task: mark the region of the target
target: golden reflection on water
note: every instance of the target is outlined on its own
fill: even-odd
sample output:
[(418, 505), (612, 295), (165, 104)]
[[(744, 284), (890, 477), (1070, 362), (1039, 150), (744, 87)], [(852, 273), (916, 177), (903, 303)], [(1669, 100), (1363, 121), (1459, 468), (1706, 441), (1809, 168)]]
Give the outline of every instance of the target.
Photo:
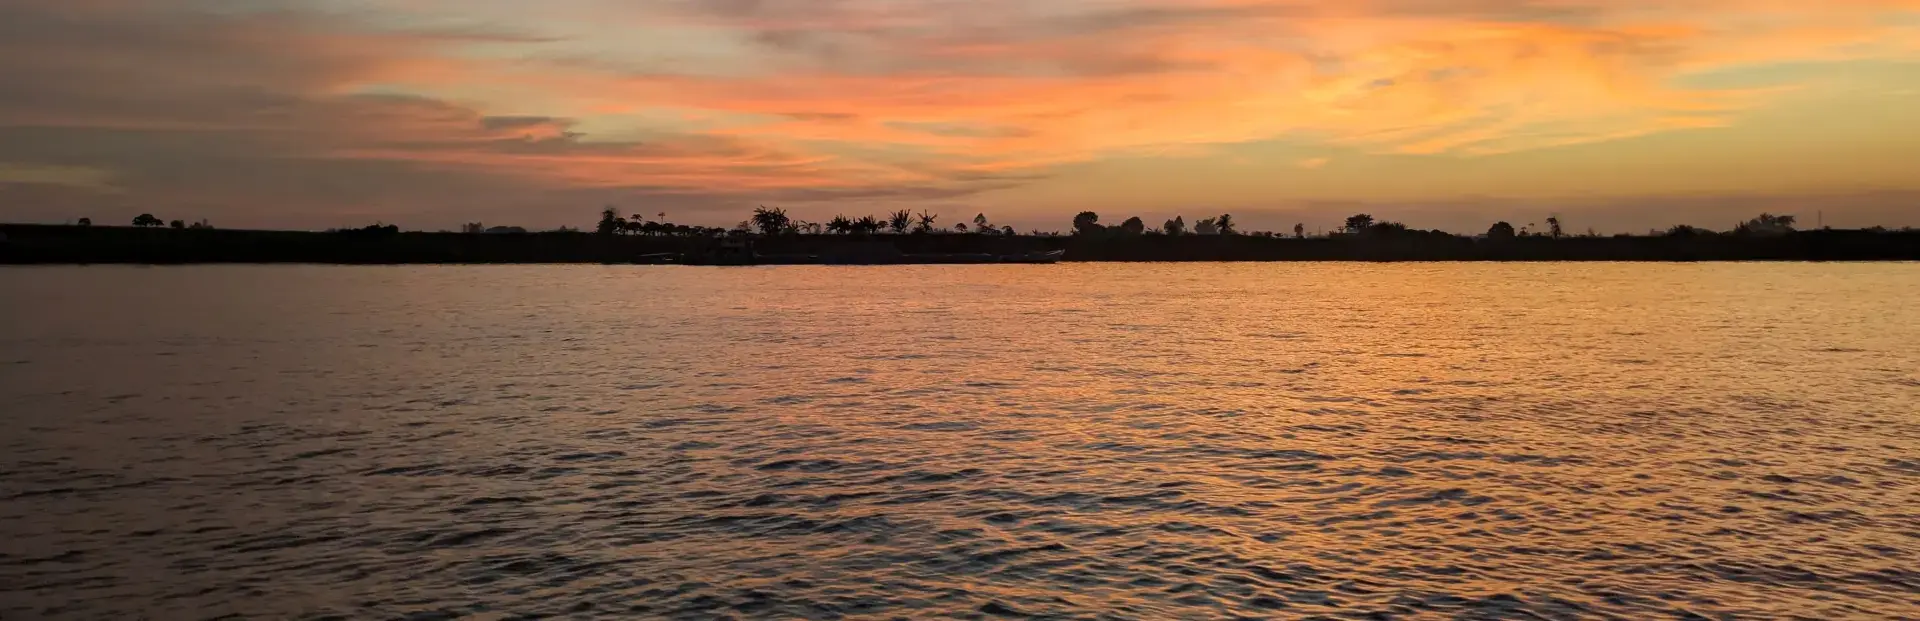
[(233, 267), (0, 270), (0, 283), (23, 303), (0, 305), (0, 394), (10, 406), (0, 457), (0, 525), (20, 549), (0, 558), (0, 615), (11, 617), (222, 614), (388, 616), (426, 612), (713, 618), (868, 618), (1029, 615), (1071, 618), (1355, 617), (1915, 617), (1914, 526), (1920, 493), (1920, 321), (1920, 266), (1908, 264), (1268, 264), (850, 267), (846, 268), (422, 267)]

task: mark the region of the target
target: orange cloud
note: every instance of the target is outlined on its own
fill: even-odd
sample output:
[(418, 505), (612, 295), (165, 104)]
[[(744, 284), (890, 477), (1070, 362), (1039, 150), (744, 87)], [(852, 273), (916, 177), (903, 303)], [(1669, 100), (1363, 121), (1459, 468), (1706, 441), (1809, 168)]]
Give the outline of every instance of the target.
[[(1703, 86), (1705, 79), (1783, 63), (1920, 60), (1920, 0), (1704, 0), (1681, 7), (1651, 0), (1356, 0), (1087, 0), (1038, 3), (1012, 0), (733, 0), (613, 3), (557, 0), (536, 13), (487, 15), (489, 8), (451, 0), (366, 0), (338, 14), (253, 10), (194, 0), (163, 4), (118, 0), (20, 0), (0, 5), (0, 82), (31, 87), (0, 93), (0, 160), (23, 170), (98, 170), (126, 191), (319, 210), (326, 203), (397, 205), (433, 200), (534, 204), (556, 197), (597, 201), (659, 196), (719, 206), (773, 200), (946, 200), (1012, 188), (1071, 164), (1114, 157), (1208, 157), (1218, 145), (1282, 139), (1360, 154), (1477, 156), (1608, 141), (1691, 128), (1734, 126), (1803, 83), (1746, 79), (1739, 88)], [(265, 181), (196, 178), (183, 162), (242, 163)], [(1313, 169), (1327, 160), (1294, 156), (1278, 166)], [(420, 25), (513, 24), (512, 29)]]
[[(1912, 58), (1920, 31), (1887, 18), (1920, 5), (1894, 0), (1717, 2), (1676, 11), (1651, 2), (1470, 2), (1448, 9), (1402, 0), (1324, 6), (1292, 0), (1107, 3), (1105, 9), (1042, 15), (1007, 3), (857, 2), (802, 3), (765, 1), (707, 4), (688, 20), (750, 44), (765, 64), (759, 73), (714, 75), (688, 71), (576, 76), (572, 83), (546, 82), (594, 101), (713, 110), (766, 120), (728, 128), (727, 134), (767, 141), (827, 141), (891, 145), (974, 165), (1012, 161), (1047, 164), (1142, 148), (1299, 137), (1383, 152), (1485, 154), (1616, 139), (1675, 129), (1727, 125), (1780, 91), (1772, 88), (1710, 89), (1682, 85), (1688, 76), (1782, 62)], [(931, 126), (988, 128), (992, 131), (932, 132), (913, 130)]]

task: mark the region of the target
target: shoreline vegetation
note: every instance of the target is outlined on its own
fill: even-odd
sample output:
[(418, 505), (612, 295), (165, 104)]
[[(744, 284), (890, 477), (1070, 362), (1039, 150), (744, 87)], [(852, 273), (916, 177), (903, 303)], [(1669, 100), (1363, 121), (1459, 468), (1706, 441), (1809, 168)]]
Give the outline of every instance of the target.
[(553, 263), (740, 265), (791, 264), (1041, 263), (1077, 261), (1920, 261), (1920, 230), (1797, 228), (1794, 216), (1761, 215), (1722, 233), (1682, 225), (1641, 235), (1567, 234), (1557, 218), (1519, 228), (1502, 221), (1477, 236), (1418, 230), (1358, 213), (1332, 234), (1309, 236), (1302, 224), (1285, 233), (1240, 231), (1230, 215), (1202, 219), (1190, 226), (1180, 217), (1150, 229), (1138, 217), (1108, 226), (1092, 211), (1075, 216), (1070, 232), (1021, 232), (991, 224), (983, 214), (953, 227), (941, 227), (938, 214), (902, 212), (814, 223), (791, 219), (784, 210), (761, 207), (734, 228), (676, 225), (659, 218), (625, 217), (612, 207), (602, 211), (594, 229), (530, 232), (520, 228), (466, 224), (460, 232), (415, 232), (388, 225), (321, 231), (230, 230), (143, 214), (126, 227), (95, 226), (85, 219), (66, 225), (0, 224), (0, 264), (175, 264), (198, 263), (470, 264)]

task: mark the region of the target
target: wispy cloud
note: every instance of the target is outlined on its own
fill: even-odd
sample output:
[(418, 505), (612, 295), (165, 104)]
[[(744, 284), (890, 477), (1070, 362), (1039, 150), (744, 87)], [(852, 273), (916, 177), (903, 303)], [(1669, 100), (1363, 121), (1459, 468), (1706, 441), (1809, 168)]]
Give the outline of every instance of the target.
[[(1285, 140), (1361, 155), (1475, 157), (1622, 140), (1684, 130), (1731, 127), (1807, 84), (1784, 80), (1742, 80), (1737, 88), (1705, 79), (1786, 64), (1920, 61), (1920, 0), (1703, 0), (1682, 6), (1650, 0), (1065, 0), (1054, 2), (1007, 0), (556, 0), (541, 7), (442, 0), (353, 0), (316, 13), (306, 3), (140, 2), (132, 0), (15, 0), (0, 3), (0, 84), (0, 171), (0, 191), (58, 171), (96, 171), (125, 194), (262, 220), (309, 221), (344, 213), (438, 214), (452, 204), (533, 218), (563, 201), (673, 201), (725, 210), (760, 202), (966, 200), (991, 193), (997, 198), (1079, 163), (1140, 155), (1208, 157), (1213, 145)], [(1328, 158), (1292, 156), (1277, 167), (1320, 170)], [(102, 183), (65, 183), (80, 193)]]

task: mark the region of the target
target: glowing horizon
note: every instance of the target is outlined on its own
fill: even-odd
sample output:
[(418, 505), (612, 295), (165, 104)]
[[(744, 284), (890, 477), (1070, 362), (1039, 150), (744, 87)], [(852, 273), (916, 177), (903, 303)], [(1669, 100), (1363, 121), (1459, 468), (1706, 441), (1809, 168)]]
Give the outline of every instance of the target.
[(181, 1), (18, 0), (0, 6), (0, 109), (0, 220), (108, 219), (144, 211), (235, 226), (333, 227), (382, 220), (430, 230), (473, 220), (526, 226), (587, 225), (604, 203), (695, 224), (731, 224), (757, 204), (780, 205), (809, 220), (907, 207), (945, 212), (955, 222), (981, 212), (1022, 229), (1060, 230), (1081, 209), (1112, 219), (1233, 214), (1249, 229), (1327, 228), (1355, 210), (1434, 229), (1483, 230), (1488, 222), (1562, 215), (1571, 229), (1634, 230), (1684, 223), (1720, 228), (1759, 210), (1823, 215), (1834, 226), (1920, 223), (1920, 0), (1706, 0), (1678, 10), (1650, 0), (1376, 0), (1332, 3), (1301, 0), (709, 0), (504, 2), (439, 0)]

